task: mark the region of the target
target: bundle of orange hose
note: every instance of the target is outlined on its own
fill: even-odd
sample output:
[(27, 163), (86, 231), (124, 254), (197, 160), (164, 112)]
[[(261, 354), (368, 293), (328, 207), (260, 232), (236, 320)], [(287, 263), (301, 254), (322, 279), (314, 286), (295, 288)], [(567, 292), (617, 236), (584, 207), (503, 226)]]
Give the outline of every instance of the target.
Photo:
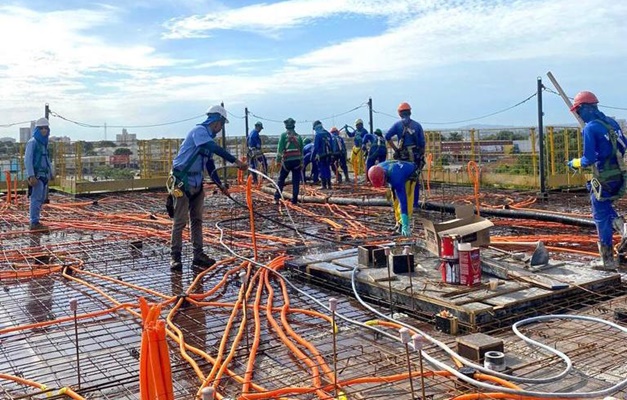
[(145, 299), (140, 298), (140, 303), (144, 328), (141, 341), (140, 364), (140, 399), (145, 400), (161, 399), (170, 400), (174, 400), (170, 362), (169, 355), (165, 335), (165, 324), (163, 320), (158, 320), (161, 310), (161, 305), (159, 304), (148, 307)]

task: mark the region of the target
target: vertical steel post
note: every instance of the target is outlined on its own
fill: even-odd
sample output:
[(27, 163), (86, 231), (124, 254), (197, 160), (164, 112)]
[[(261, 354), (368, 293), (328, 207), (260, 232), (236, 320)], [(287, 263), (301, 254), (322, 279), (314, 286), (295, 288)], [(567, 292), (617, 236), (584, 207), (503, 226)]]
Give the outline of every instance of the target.
[(371, 96), (368, 101), (369, 113), (370, 132), (370, 134), (373, 134), (374, 130), (373, 125), (373, 104)]
[[(228, 149), (226, 141), (226, 131), (225, 124), (223, 124), (222, 133), (222, 144), (224, 149), (228, 151)], [(223, 185), (228, 188), (227, 175), (227, 169), (223, 167)], [(223, 159), (223, 166), (226, 167), (226, 161), (227, 160)], [(224, 107), (224, 102), (221, 102), (221, 106)]]
[(338, 300), (335, 298), (329, 298), (329, 307), (331, 312), (332, 322), (333, 351), (333, 357), (334, 379), (334, 393), (336, 400), (338, 397), (337, 372), (337, 347), (336, 324), (336, 313)]
[[(246, 142), (248, 141), (249, 129), (249, 112), (247, 107), (245, 107), (245, 132)], [(247, 146), (247, 143), (246, 144)]]
[(539, 161), (540, 197), (545, 200), (547, 196), (546, 187), (546, 177), (545, 152), (544, 133), (543, 120), (543, 115), (542, 94), (544, 87), (542, 83), (542, 80), (539, 76), (537, 79), (537, 88), (538, 120), (539, 150), (540, 154)]
[(80, 357), (79, 356), (78, 331), (77, 320), (77, 309), (78, 299), (71, 299), (69, 303), (70, 309), (73, 313), (74, 320), (75, 340), (76, 360), (77, 366), (78, 386), (79, 391), (81, 387)]

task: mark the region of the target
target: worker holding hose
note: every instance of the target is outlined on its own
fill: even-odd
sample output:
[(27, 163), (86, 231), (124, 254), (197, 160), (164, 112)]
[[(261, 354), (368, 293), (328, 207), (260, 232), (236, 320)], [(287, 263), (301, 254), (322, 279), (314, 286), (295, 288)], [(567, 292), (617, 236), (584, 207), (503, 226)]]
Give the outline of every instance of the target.
[[(404, 102), (399, 105), (397, 111), (401, 120), (396, 122), (388, 131), (385, 136), (386, 141), (394, 151), (394, 159), (404, 161), (415, 162), (419, 174), (425, 164), (425, 158), (424, 156), (426, 143), (423, 128), (419, 123), (411, 119), (411, 107), (408, 103)], [(416, 184), (413, 199), (413, 207), (418, 207), (420, 186)], [(396, 143), (392, 140), (395, 136), (398, 141)]]
[[(211, 106), (207, 112), (207, 117), (205, 121), (195, 126), (186, 136), (173, 163), (173, 167), (168, 182), (169, 198), (173, 200), (173, 222), (171, 236), (171, 259), (170, 266), (173, 271), (182, 271), (182, 234), (189, 218), (190, 224), (190, 233), (193, 250), (192, 264), (196, 267), (205, 268), (209, 267), (216, 262), (204, 253), (202, 227), (204, 198), (203, 183), (203, 168), (209, 168), (213, 165), (213, 170), (208, 172), (214, 179), (216, 175), (213, 160), (213, 153), (236, 165), (240, 170), (245, 171), (249, 168), (246, 163), (238, 160), (225, 149), (219, 146), (214, 140), (216, 134), (223, 129), (224, 124), (228, 122), (226, 110), (220, 106)], [(222, 191), (227, 190), (220, 186)]]
[(49, 181), (52, 177), (52, 171), (48, 149), (48, 142), (50, 129), (48, 120), (45, 118), (39, 118), (36, 122), (32, 138), (30, 138), (26, 145), (24, 159), (24, 165), (28, 179), (30, 202), (29, 212), (30, 230), (35, 231), (47, 231), (48, 227), (40, 223), (40, 215), (42, 206), (46, 198), (47, 187)]
[(414, 190), (419, 174), (415, 163), (404, 161), (385, 161), (371, 167), (368, 171), (368, 178), (374, 187), (382, 187), (387, 183), (390, 187), (392, 191), (396, 224), (394, 228), (396, 233), (400, 233), (404, 236), (411, 236), (411, 230), (410, 222), (413, 214), (413, 202)]
[[(247, 154), (250, 167), (254, 169), (259, 170), (264, 173), (268, 172), (267, 164), (267, 160), (262, 148), (260, 133), (263, 128), (262, 122), (258, 121), (254, 124), (254, 129), (249, 134), (247, 141), (248, 150)], [(253, 174), (252, 178), (254, 183), (257, 184), (257, 175)]]
[(581, 91), (575, 97), (571, 111), (577, 113), (585, 123), (583, 130), (583, 156), (569, 161), (568, 166), (573, 169), (592, 167), (592, 178), (586, 185), (590, 195), (593, 218), (595, 222), (599, 239), (598, 246), (602, 262), (592, 268), (611, 271), (615, 270), (618, 266), (613, 253), (613, 230), (619, 233), (622, 239), (618, 249), (618, 253), (623, 253), (627, 243), (627, 236), (624, 230), (624, 219), (618, 215), (612, 203), (624, 195), (627, 183), (627, 171), (623, 159), (627, 145), (627, 139), (623, 134), (619, 125), (615, 120), (604, 115), (598, 108), (598, 99), (594, 93), (587, 91)]
[(285, 185), (285, 180), (290, 172), (292, 176), (292, 203), (297, 205), (301, 176), (303, 169), (303, 139), (295, 130), (295, 119), (289, 118), (284, 121), (286, 130), (280, 137), (277, 150), (276, 160), (281, 169), (280, 170), (277, 185), (279, 188), (275, 193), (274, 198), (277, 203), (281, 197), (281, 194)]
[(348, 129), (351, 128), (347, 125), (343, 128), (345, 131), (348, 137), (353, 138), (354, 142), (351, 154), (351, 162), (357, 166), (357, 171), (354, 171), (356, 177), (362, 174), (364, 170), (364, 154), (362, 149), (363, 145), (363, 141), (364, 137), (368, 134), (368, 131), (364, 128), (362, 119), (357, 119), (355, 122), (355, 130)]
[[(313, 146), (314, 146), (311, 138), (306, 138), (303, 142), (304, 145), (303, 150), (304, 155), (303, 158), (304, 165), (303, 166), (303, 181), (306, 183), (308, 179), (311, 179), (313, 184), (319, 184), (319, 179), (317, 162), (313, 158), (312, 160)], [(311, 173), (309, 177), (307, 177), (307, 173), (306, 171), (309, 164), (311, 164)]]

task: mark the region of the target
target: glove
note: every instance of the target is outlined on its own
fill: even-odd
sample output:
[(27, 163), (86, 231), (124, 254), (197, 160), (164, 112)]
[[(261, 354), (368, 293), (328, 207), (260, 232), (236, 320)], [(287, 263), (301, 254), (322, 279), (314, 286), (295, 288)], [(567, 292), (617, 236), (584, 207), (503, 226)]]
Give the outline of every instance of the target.
[(409, 217), (407, 214), (401, 214), (401, 220), (402, 228), (401, 232), (402, 236), (406, 236), (406, 237), (411, 235), (411, 231)]
[(34, 176), (30, 176), (29, 178), (28, 176), (28, 182), (29, 186), (35, 186), (37, 183), (38, 179)]
[(581, 168), (581, 160), (580, 158), (576, 158), (569, 161), (568, 164), (567, 164), (570, 169), (574, 169)]
[(239, 169), (243, 171), (246, 171), (248, 168), (248, 164), (240, 160), (236, 160), (236, 164)]

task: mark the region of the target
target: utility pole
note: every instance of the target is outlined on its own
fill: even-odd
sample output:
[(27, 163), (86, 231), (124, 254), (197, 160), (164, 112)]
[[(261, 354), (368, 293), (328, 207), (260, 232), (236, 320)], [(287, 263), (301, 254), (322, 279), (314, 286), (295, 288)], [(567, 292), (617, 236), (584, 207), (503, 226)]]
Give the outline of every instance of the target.
[(540, 180), (540, 193), (539, 193), (541, 200), (547, 200), (548, 195), (546, 191), (545, 160), (545, 148), (543, 126), (543, 114), (542, 95), (544, 87), (542, 83), (542, 80), (539, 76), (537, 79), (537, 93), (538, 115), (538, 123), (539, 145), (539, 150), (540, 156), (539, 160), (540, 168), (539, 166)]
[(49, 105), (48, 103), (45, 103), (45, 118), (49, 120), (49, 116), (50, 112)]
[[(227, 160), (223, 159), (223, 166), (226, 168), (223, 168), (223, 180), (224, 186), (228, 188), (227, 176), (226, 161)], [(222, 142), (224, 149), (228, 150), (226, 140), (226, 133), (225, 124), (223, 124), (222, 131)], [(221, 105), (224, 109), (224, 102), (221, 102)]]
[(248, 118), (249, 112), (247, 107), (245, 107), (245, 133), (246, 141), (248, 141), (249, 129), (249, 120)]
[(373, 112), (372, 99), (370, 96), (368, 103), (369, 110), (370, 134), (373, 134), (374, 130), (373, 125)]

